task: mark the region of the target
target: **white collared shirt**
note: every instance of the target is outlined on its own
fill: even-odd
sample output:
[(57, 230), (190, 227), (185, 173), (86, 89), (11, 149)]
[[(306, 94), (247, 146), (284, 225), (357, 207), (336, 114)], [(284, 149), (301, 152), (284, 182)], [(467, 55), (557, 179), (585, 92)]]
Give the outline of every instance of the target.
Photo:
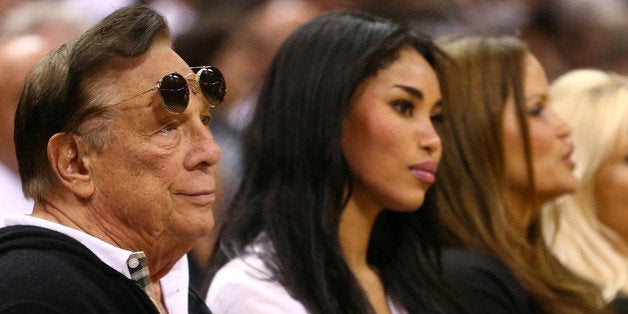
[[(26, 215), (13, 214), (9, 214), (4, 216), (0, 223), (0, 227), (16, 225), (25, 225), (41, 227), (64, 234), (82, 243), (101, 260), (106, 264), (128, 278), (132, 279), (127, 265), (127, 261), (129, 257), (133, 252), (119, 248), (95, 237), (76, 229), (42, 219)], [(188, 314), (188, 289), (189, 277), (187, 257), (183, 256), (173, 267), (160, 281), (162, 293), (167, 311), (171, 314)]]

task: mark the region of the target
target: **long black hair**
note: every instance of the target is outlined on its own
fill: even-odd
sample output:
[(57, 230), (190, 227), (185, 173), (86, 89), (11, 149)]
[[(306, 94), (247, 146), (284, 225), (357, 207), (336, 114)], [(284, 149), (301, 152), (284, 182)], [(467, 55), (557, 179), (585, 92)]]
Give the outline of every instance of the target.
[[(231, 258), (237, 256), (263, 232), (275, 249), (263, 258), (273, 275), (295, 299), (299, 301), (312, 313), (361, 313), (374, 312), (367, 298), (344, 259), (338, 236), (340, 216), (350, 195), (351, 175), (341, 147), (341, 131), (354, 91), (363, 81), (394, 61), (402, 47), (412, 47), (434, 66), (438, 50), (429, 38), (384, 19), (364, 14), (332, 12), (317, 18), (296, 30), (281, 46), (268, 71), (251, 124), (245, 136), (243, 180), (225, 217), (217, 220), (223, 223), (210, 268), (210, 277)], [(434, 194), (430, 189), (422, 207), (415, 212), (403, 213), (385, 210), (376, 219), (367, 254), (368, 262), (379, 270), (388, 296), (411, 313), (448, 313), (461, 311), (439, 279), (437, 263), (438, 251)]]

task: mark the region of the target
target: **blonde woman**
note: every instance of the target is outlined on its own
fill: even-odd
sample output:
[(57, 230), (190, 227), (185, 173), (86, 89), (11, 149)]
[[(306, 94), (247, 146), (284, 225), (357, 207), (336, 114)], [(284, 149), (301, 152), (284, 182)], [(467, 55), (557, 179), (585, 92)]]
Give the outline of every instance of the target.
[(628, 291), (628, 78), (617, 74), (590, 69), (570, 71), (559, 78), (551, 85), (552, 106), (571, 124), (576, 150), (573, 157), (576, 163), (575, 174), (581, 181), (580, 187), (576, 193), (562, 198), (544, 209), (544, 229), (547, 242), (559, 260), (575, 273), (599, 286), (606, 301), (626, 304)]

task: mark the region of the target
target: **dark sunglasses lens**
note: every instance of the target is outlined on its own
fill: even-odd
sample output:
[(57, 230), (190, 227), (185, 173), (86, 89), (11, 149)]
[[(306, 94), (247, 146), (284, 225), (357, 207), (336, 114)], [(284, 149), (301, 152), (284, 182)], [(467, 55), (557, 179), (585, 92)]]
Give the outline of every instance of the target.
[(162, 100), (167, 109), (173, 113), (180, 113), (184, 112), (188, 105), (189, 99), (189, 92), (188, 85), (184, 77), (177, 73), (172, 73), (163, 77), (159, 86)]
[(223, 101), (225, 97), (226, 93), (226, 86), (224, 78), (220, 70), (214, 67), (205, 67), (198, 71), (198, 80), (199, 86), (204, 96), (212, 105), (216, 106), (220, 105)]

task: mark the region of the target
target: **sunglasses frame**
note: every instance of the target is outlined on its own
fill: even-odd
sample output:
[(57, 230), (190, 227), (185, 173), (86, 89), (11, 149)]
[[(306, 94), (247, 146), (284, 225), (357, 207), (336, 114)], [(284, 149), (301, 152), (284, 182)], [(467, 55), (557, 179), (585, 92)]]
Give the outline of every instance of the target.
[[(217, 68), (213, 66), (197, 66), (189, 68), (193, 72), (183, 75), (175, 71), (165, 75), (158, 81), (156, 85), (147, 90), (118, 102), (110, 106), (114, 106), (130, 100), (155, 90), (160, 90), (160, 97), (162, 105), (170, 114), (178, 114), (183, 113), (189, 104), (189, 90), (191, 89), (193, 93), (198, 94), (200, 93), (201, 99), (211, 108), (218, 107), (224, 99), (226, 92), (225, 80), (221, 71)], [(162, 83), (168, 76), (179, 76), (185, 84), (184, 98), (186, 104), (180, 112), (172, 109), (173, 106), (168, 106), (167, 102), (164, 98), (163, 93), (161, 90)], [(218, 99), (218, 104), (214, 104), (205, 94), (202, 90), (200, 81), (202, 72), (202, 71), (208, 70), (218, 74), (220, 78), (214, 82), (210, 82), (211, 85), (218, 84), (222, 85), (222, 89), (217, 97), (212, 97)], [(196, 83), (197, 84), (191, 85), (187, 82), (190, 76), (194, 76)]]

